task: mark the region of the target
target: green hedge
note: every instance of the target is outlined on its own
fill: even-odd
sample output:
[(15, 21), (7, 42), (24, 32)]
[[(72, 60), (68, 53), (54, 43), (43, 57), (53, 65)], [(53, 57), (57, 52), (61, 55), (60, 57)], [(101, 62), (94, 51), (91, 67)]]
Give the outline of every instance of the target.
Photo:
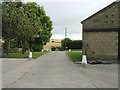
[(70, 49), (82, 49), (82, 41), (80, 40), (74, 40), (76, 41), (69, 42), (67, 46), (69, 50)]
[(68, 38), (64, 38), (66, 39), (62, 40), (62, 47), (61, 45), (62, 49), (66, 50), (71, 49), (82, 49), (82, 40), (72, 40)]
[(55, 51), (56, 49), (56, 47), (52, 46), (51, 49), (51, 51)]

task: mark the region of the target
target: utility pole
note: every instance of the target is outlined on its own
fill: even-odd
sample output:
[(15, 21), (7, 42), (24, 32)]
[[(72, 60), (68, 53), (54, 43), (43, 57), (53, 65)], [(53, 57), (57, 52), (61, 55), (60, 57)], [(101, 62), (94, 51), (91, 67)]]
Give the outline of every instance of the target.
[[(67, 37), (67, 28), (65, 28), (65, 40)], [(67, 43), (65, 41), (65, 50), (67, 50)]]
[(65, 28), (65, 38), (67, 38), (67, 28)]

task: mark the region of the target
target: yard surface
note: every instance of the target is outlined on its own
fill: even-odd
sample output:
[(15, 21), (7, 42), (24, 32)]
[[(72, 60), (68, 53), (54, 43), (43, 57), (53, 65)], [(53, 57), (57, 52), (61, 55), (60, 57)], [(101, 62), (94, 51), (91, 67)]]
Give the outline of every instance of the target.
[[(103, 65), (105, 64), (97, 65), (93, 65), (87, 64), (85, 69), (81, 64), (77, 65), (70, 61), (68, 57), (65, 53), (64, 51), (56, 51), (54, 52), (50, 52), (41, 56), (38, 58), (27, 61), (28, 60), (23, 60), (17, 59), (19, 60), (13, 60), (11, 57), (11, 60), (5, 59), (7, 58), (0, 60), (1, 62), (2, 60), (2, 87), (5, 88), (97, 88), (97, 90), (100, 88), (118, 88), (118, 66), (117, 64), (113, 64)], [(113, 89), (107, 89), (109, 90), (113, 90)], [(119, 89), (115, 89), (114, 90), (118, 90)]]
[[(23, 53), (9, 53), (11, 54), (6, 55), (8, 54), (4, 54), (0, 57), (5, 58), (28, 58), (29, 57), (29, 53), (21, 54)], [(36, 58), (46, 53), (47, 52), (33, 52), (33, 58)]]
[(70, 60), (72, 60), (74, 62), (81, 61), (82, 59), (82, 52), (80, 51), (70, 51), (72, 52), (67, 52), (65, 53), (69, 56)]

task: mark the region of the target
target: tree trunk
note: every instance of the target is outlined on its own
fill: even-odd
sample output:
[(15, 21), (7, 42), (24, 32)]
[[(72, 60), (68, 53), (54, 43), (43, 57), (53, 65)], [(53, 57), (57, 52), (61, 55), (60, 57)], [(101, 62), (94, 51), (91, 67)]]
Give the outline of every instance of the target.
[(25, 45), (23, 40), (22, 42), (22, 54), (26, 53), (25, 52)]
[(4, 52), (2, 53), (9, 54), (10, 45), (10, 41), (9, 40), (5, 40), (5, 42), (3, 46), (3, 47)]
[(24, 54), (25, 53), (25, 49), (23, 47), (22, 49), (22, 54)]
[(33, 51), (32, 42), (30, 42), (30, 51), (32, 52)]

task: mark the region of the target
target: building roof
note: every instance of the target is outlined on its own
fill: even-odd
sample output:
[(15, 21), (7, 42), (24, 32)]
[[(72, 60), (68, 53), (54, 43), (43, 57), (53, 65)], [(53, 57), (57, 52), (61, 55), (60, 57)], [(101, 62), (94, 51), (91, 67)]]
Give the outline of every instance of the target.
[(116, 0), (116, 2), (120, 2), (120, 0)]
[(81, 22), (82, 23), (83, 23), (88, 20), (92, 18), (102, 12), (115, 5), (119, 3), (120, 3), (120, 0), (116, 0), (116, 1), (107, 6), (101, 10), (92, 15)]

